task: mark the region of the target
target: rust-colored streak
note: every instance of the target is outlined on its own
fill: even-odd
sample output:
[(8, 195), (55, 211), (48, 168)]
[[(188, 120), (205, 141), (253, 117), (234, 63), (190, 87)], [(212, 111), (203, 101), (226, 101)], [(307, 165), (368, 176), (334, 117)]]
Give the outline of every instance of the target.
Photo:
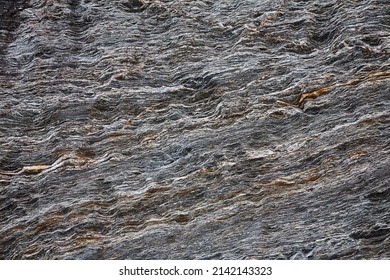
[(348, 154), (349, 157), (352, 158), (356, 158), (367, 155), (367, 152), (363, 150), (356, 150), (358, 151), (353, 151), (349, 153)]
[(191, 192), (196, 190), (196, 188), (181, 188), (183, 189), (178, 189), (180, 190), (176, 191), (176, 195), (185, 195), (191, 193)]
[(18, 226), (14, 226), (6, 230), (2, 233), (0, 233), (0, 239), (5, 239), (7, 237), (15, 235), (16, 232), (23, 231), (27, 228), (26, 227), (25, 225), (16, 225)]
[(121, 132), (112, 132), (114, 133), (110, 133), (107, 137), (109, 139), (117, 138), (119, 137), (128, 136), (128, 137), (133, 135), (134, 134), (127, 132), (129, 133)]
[(376, 78), (389, 77), (390, 75), (390, 70), (386, 70), (388, 71), (380, 71), (374, 72), (369, 75), (369, 78)]
[(303, 178), (303, 181), (306, 182), (316, 181), (318, 179), (323, 175), (320, 174), (315, 175), (310, 177)]
[(147, 194), (153, 194), (163, 192), (165, 192), (171, 189), (170, 187), (166, 187), (160, 186), (162, 187), (155, 187), (151, 188), (146, 191)]
[(291, 186), (295, 184), (295, 181), (292, 182), (288, 181), (281, 180), (277, 180), (272, 182), (275, 186), (280, 187), (287, 187)]
[(388, 71), (376, 71), (369, 74), (367, 76), (355, 79), (351, 79), (343, 83), (328, 86), (322, 87), (321, 88), (306, 92), (300, 94), (298, 98), (297, 103), (298, 107), (302, 108), (304, 103), (306, 99), (314, 99), (324, 94), (329, 92), (331, 90), (336, 87), (345, 86), (352, 86), (357, 85), (365, 80), (369, 80), (376, 79), (386, 78), (390, 76), (390, 70), (386, 70)]
[(298, 102), (298, 107), (302, 107), (305, 100), (308, 99), (314, 99), (321, 95), (322, 95), (328, 92), (334, 88), (334, 86), (326, 86), (321, 88), (307, 92), (302, 93), (299, 95)]
[(157, 138), (158, 134), (158, 133), (154, 131), (149, 131), (151, 132), (147, 132), (141, 135), (139, 138), (141, 141), (147, 141), (152, 140), (156, 138)]

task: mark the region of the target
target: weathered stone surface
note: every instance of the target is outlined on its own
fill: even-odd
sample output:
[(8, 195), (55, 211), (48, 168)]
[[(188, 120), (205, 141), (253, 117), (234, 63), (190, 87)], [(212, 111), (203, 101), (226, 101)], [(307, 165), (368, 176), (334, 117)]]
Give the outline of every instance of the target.
[(390, 257), (390, 125), (390, 4), (387, 0), (337, 1), (240, 1), (68, 0), (0, 1), (0, 219), (0, 259), (359, 259), (381, 259)]

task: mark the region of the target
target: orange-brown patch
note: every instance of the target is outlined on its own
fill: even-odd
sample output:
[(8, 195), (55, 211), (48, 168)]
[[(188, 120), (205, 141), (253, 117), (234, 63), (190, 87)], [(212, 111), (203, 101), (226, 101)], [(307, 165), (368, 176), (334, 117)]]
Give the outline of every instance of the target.
[(318, 174), (310, 177), (303, 178), (303, 181), (306, 182), (316, 181), (318, 179), (322, 176), (322, 174)]
[(301, 107), (306, 99), (314, 99), (321, 95), (322, 95), (328, 92), (333, 89), (333, 86), (326, 86), (321, 88), (307, 92), (302, 93), (299, 95), (298, 102), (297, 102), (299, 107)]

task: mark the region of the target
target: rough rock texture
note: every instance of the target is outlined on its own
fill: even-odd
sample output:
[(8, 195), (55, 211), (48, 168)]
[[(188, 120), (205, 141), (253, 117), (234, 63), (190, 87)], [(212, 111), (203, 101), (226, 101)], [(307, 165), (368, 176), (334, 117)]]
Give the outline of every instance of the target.
[(197, 0), (31, 0), (27, 1), (0, 1), (0, 259), (382, 259), (390, 258), (390, 3), (386, 0), (241, 1), (229, 0), (203, 1)]

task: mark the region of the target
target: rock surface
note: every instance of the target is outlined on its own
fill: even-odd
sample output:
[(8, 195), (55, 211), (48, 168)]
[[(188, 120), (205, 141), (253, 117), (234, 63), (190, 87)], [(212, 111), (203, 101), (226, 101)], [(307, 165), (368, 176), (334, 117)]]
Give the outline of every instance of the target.
[(0, 2), (0, 259), (389, 259), (390, 255), (390, 5), (388, 0), (344, 1), (340, 0), (290, 1), (178, 0), (31, 0)]

